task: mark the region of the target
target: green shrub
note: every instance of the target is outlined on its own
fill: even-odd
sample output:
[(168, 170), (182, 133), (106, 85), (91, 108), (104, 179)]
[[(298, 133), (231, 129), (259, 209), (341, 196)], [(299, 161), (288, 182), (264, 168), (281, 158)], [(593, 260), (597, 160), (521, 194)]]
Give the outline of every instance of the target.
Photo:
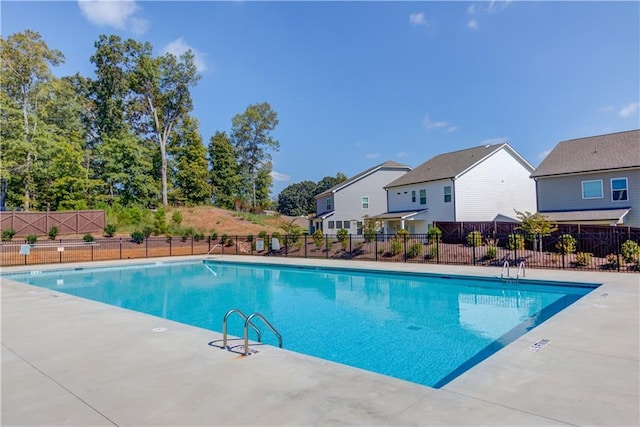
[(258, 235), (259, 238), (266, 239), (268, 235), (268, 233), (264, 230), (263, 230), (259, 232)]
[(137, 244), (140, 244), (144, 242), (145, 236), (144, 232), (141, 230), (136, 230), (131, 233), (131, 235), (132, 241)]
[(348, 238), (348, 231), (345, 229), (339, 229), (336, 234), (336, 239), (340, 242), (342, 242)]
[(497, 255), (497, 247), (495, 246), (489, 246), (486, 248), (485, 257), (488, 259), (495, 259)]
[(55, 239), (58, 234), (58, 227), (56, 226), (52, 226), (49, 231), (48, 234), (49, 239), (51, 240), (55, 240)]
[(370, 242), (374, 240), (377, 234), (375, 229), (370, 227), (366, 227), (364, 230), (364, 239), (366, 242)]
[(159, 208), (154, 214), (154, 223), (153, 221), (154, 234), (158, 235), (161, 234), (166, 234), (168, 230), (168, 225), (166, 219), (166, 213), (164, 208)]
[(274, 231), (271, 236), (273, 237), (271, 238), (280, 238), (281, 236), (281, 234), (279, 233), (280, 232)]
[(248, 234), (250, 235), (247, 235), (247, 242), (253, 242), (254, 240), (254, 236), (252, 234)]
[(611, 269), (617, 269), (619, 268), (619, 264), (618, 257), (616, 254), (609, 254), (605, 257), (606, 263), (606, 268)]
[(230, 238), (229, 237), (226, 241), (226, 246), (229, 247), (234, 245), (234, 240)]
[(215, 230), (211, 230), (210, 236), (211, 240), (216, 240), (218, 238), (218, 234)]
[(640, 245), (636, 242), (632, 240), (628, 240), (622, 243), (620, 252), (623, 257), (625, 262), (632, 263), (640, 261)]
[(34, 244), (37, 241), (38, 237), (38, 236), (31, 234), (32, 235), (27, 235), (25, 238), (26, 242), (30, 244)]
[(391, 243), (390, 252), (391, 256), (393, 256), (397, 255), (402, 252), (402, 250), (403, 246), (401, 241), (397, 239), (394, 239)]
[(437, 227), (433, 227), (429, 229), (427, 234), (429, 243), (433, 243), (440, 242), (442, 238), (442, 231)]
[(560, 254), (571, 254), (575, 252), (576, 248), (576, 239), (572, 235), (568, 234), (562, 234), (559, 240), (556, 244), (556, 248)]
[(226, 234), (223, 234), (221, 237), (220, 242), (223, 246), (227, 241), (228, 239), (229, 241), (229, 236)]
[(438, 253), (438, 246), (434, 245), (430, 248), (428, 255), (427, 253), (424, 258), (428, 259), (432, 259), (437, 257)]
[(106, 237), (113, 237), (115, 234), (117, 230), (117, 226), (115, 224), (111, 224), (110, 223), (106, 224), (103, 230)]
[(315, 245), (317, 249), (320, 249), (324, 244), (325, 239), (323, 231), (320, 228), (313, 233), (312, 238)]
[(193, 236), (193, 240), (197, 242), (204, 240), (205, 236), (204, 235), (202, 232), (196, 232)]
[(407, 252), (407, 257), (412, 258), (414, 258), (420, 255), (422, 255), (423, 249), (423, 245), (417, 242), (412, 244), (409, 248)]
[(83, 240), (88, 243), (93, 242), (94, 240), (94, 236), (90, 233), (88, 233), (83, 236)]
[(513, 233), (508, 236), (507, 248), (511, 250), (520, 250), (524, 249), (525, 245), (525, 240), (523, 235), (517, 234), (513, 234)]
[(153, 232), (153, 228), (149, 226), (144, 226), (146, 227), (143, 227), (142, 231), (144, 234), (145, 238), (148, 238)]
[(471, 232), (466, 236), (466, 240), (468, 245), (473, 247), (477, 247), (482, 245), (482, 236), (480, 232), (476, 230)]
[(179, 211), (174, 211), (172, 214), (171, 220), (173, 224), (177, 225), (175, 226), (180, 226), (182, 222), (183, 218), (181, 212)]
[(578, 266), (586, 266), (590, 264), (592, 259), (592, 254), (590, 253), (580, 252), (576, 254), (576, 258), (575, 265)]
[(401, 229), (396, 232), (397, 236), (409, 236), (409, 231), (405, 229)]
[(5, 242), (7, 241), (11, 241), (15, 235), (15, 233), (16, 233), (14, 229), (6, 229), (2, 231), (2, 235), (1, 240)]

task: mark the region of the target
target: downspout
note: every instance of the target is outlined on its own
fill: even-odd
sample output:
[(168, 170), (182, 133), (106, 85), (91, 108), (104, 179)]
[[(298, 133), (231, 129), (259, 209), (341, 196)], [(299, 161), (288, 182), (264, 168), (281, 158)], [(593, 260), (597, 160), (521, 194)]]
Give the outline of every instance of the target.
[(455, 186), (455, 177), (451, 177), (452, 185), (452, 193), (453, 213), (453, 222), (457, 222), (457, 218), (456, 201), (457, 194)]

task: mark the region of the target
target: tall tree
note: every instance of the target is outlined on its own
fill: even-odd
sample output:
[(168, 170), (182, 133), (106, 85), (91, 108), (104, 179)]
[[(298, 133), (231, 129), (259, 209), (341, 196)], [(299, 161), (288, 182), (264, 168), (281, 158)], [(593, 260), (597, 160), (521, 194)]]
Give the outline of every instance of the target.
[(264, 162), (258, 169), (255, 182), (255, 199), (256, 203), (253, 207), (267, 208), (271, 208), (270, 191), (273, 184), (272, 172), (273, 170), (271, 162)]
[[(7, 175), (15, 174), (21, 178), (23, 190), (23, 203), (25, 211), (31, 208), (31, 195), (34, 178), (32, 168), (33, 162), (38, 153), (39, 148), (35, 139), (39, 122), (38, 105), (45, 93), (43, 86), (53, 77), (49, 67), (61, 64), (65, 59), (61, 52), (49, 48), (39, 33), (28, 30), (23, 32), (10, 35), (6, 40), (0, 37), (1, 73), (0, 77), (3, 95), (2, 100), (8, 103), (7, 107), (12, 110), (19, 109), (22, 116), (21, 136), (17, 139), (9, 142), (13, 153), (22, 155), (23, 161), (10, 161), (12, 169), (2, 171), (2, 179), (7, 179)], [(4, 144), (0, 151), (4, 151), (8, 147)]]
[(204, 204), (210, 199), (211, 193), (208, 178), (209, 175), (205, 148), (198, 130), (198, 120), (189, 116), (184, 119), (174, 134), (172, 145), (172, 149), (175, 159), (175, 185), (177, 193), (176, 197), (189, 204)]
[(282, 214), (290, 216), (297, 216), (306, 215), (316, 210), (314, 195), (318, 194), (317, 189), (317, 184), (308, 180), (292, 184), (284, 188), (278, 195), (278, 211)]
[(234, 207), (234, 200), (239, 183), (238, 168), (235, 149), (226, 133), (218, 131), (211, 139), (208, 147), (209, 159), (211, 165), (210, 176), (210, 181), (215, 205), (222, 208), (231, 209)]
[(262, 165), (271, 161), (271, 154), (268, 150), (279, 151), (279, 142), (272, 137), (271, 133), (278, 124), (277, 114), (266, 101), (262, 103), (249, 105), (244, 113), (234, 116), (232, 120), (232, 129), (231, 136), (238, 155), (238, 163), (242, 169), (243, 184), (241, 193), (250, 194), (252, 206), (257, 206), (256, 183), (258, 172)]
[(145, 54), (138, 58), (137, 65), (133, 80), (133, 86), (142, 98), (142, 107), (146, 113), (151, 126), (151, 133), (160, 150), (161, 164), (162, 203), (166, 206), (168, 202), (167, 169), (168, 165), (167, 152), (167, 143), (174, 127), (193, 109), (190, 87), (195, 85), (200, 78), (195, 65), (193, 53), (189, 50), (178, 59), (171, 52), (155, 59), (149, 54)]
[[(315, 195), (319, 194), (343, 182), (347, 181), (347, 176), (339, 171), (335, 177), (329, 176), (324, 177), (317, 183), (316, 187), (316, 191)], [(315, 211), (315, 206), (314, 209)]]

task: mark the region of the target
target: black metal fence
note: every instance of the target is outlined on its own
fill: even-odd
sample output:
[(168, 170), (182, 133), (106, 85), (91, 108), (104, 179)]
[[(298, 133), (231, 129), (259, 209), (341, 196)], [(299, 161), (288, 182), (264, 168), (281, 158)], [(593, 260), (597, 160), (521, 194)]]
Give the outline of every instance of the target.
[(101, 238), (89, 243), (79, 240), (48, 240), (29, 244), (20, 241), (2, 242), (0, 246), (0, 265), (4, 266), (126, 259), (192, 255), (255, 255), (262, 256), (362, 260), (370, 261), (488, 266), (519, 265), (523, 260), (527, 268), (566, 269), (635, 272), (640, 271), (640, 232), (574, 233), (554, 234), (550, 236), (525, 236), (516, 230), (510, 233), (482, 232), (474, 230), (464, 235), (443, 234), (440, 238), (423, 234), (379, 235), (373, 236), (349, 235), (344, 238), (328, 234), (321, 238), (305, 235), (277, 235), (260, 238), (253, 236), (231, 236), (224, 239), (213, 239), (149, 237), (138, 243), (126, 238)]

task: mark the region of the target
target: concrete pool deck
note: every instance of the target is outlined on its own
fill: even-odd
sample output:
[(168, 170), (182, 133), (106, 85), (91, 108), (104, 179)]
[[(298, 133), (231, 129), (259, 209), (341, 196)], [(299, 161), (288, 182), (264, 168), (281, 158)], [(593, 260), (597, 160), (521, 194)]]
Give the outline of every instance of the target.
[[(438, 390), (264, 345), (259, 354), (244, 357), (208, 344), (222, 336), (218, 333), (1, 278), (2, 337), (1, 420), (3, 426), (63, 425), (68, 426), (345, 425), (587, 425), (640, 426), (640, 274), (542, 270), (527, 270), (527, 279), (603, 283), (597, 289)], [(499, 268), (298, 259), (224, 256), (225, 261), (259, 262), (490, 276), (500, 275)], [(119, 264), (110, 262), (4, 268), (3, 272), (41, 270)], [(199, 259), (203, 257), (130, 260), (134, 263)], [(552, 341), (539, 352), (528, 348), (543, 337)], [(152, 332), (157, 327), (166, 328), (165, 332)]]

